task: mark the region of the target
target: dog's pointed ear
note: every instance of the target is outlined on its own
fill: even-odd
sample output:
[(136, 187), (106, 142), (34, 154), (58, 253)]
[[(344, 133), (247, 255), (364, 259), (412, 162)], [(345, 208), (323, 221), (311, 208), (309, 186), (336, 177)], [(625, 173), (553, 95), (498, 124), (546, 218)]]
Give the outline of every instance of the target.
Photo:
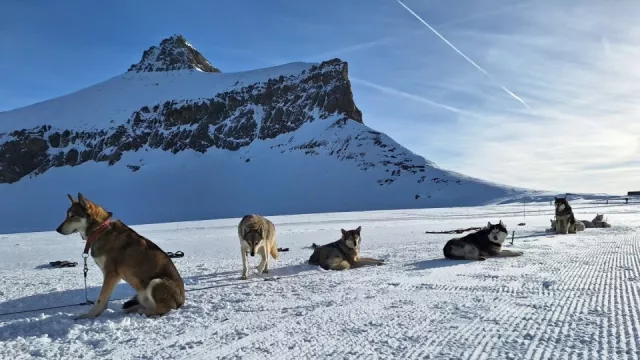
[(73, 204), (77, 202), (77, 200), (73, 198), (73, 196), (69, 194), (67, 194), (68, 197), (71, 203)]
[(342, 237), (345, 238), (347, 234), (347, 231), (343, 229), (341, 229)]
[(504, 226), (504, 224), (502, 220), (500, 220), (499, 225)]
[(361, 226), (358, 226), (355, 230), (355, 231), (359, 236), (361, 231)]
[(88, 205), (88, 201), (84, 196), (84, 195), (79, 192), (78, 195), (78, 201), (85, 209)]
[(490, 220), (487, 225), (487, 228), (489, 228), (493, 225), (490, 223)]
[(107, 219), (108, 219), (112, 218), (112, 214), (113, 216), (112, 212), (107, 212), (107, 216), (108, 214)]

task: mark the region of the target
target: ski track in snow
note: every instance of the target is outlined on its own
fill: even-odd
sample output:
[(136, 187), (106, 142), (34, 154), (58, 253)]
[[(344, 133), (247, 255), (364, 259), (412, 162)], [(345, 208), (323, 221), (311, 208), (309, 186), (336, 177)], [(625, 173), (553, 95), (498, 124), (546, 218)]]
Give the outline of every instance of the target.
[[(549, 204), (527, 205), (527, 215), (495, 217), (490, 213), (514, 214), (522, 205), (451, 209), (437, 209), (284, 216), (270, 217), (276, 225), (278, 246), (291, 248), (280, 254), (280, 260), (270, 260), (270, 276), (279, 278), (275, 281), (263, 281), (253, 272), (247, 282), (240, 281), (241, 263), (235, 226), (239, 219), (133, 226), (167, 251), (183, 250), (186, 257), (173, 259), (185, 280), (188, 293), (184, 307), (161, 318), (149, 319), (139, 315), (126, 315), (119, 310), (124, 298), (134, 294), (127, 283), (119, 284), (105, 313), (99, 319), (74, 321), (72, 317), (89, 309), (86, 305), (0, 317), (0, 359), (94, 359), (364, 359), (638, 359), (640, 343), (640, 315), (639, 206), (604, 208), (612, 229), (589, 229), (576, 235), (553, 235), (543, 231), (549, 224)], [(6, 255), (0, 266), (0, 313), (83, 302), (81, 239), (78, 235), (64, 237), (53, 232), (0, 235), (0, 249)], [(517, 234), (513, 248), (525, 252), (521, 257), (472, 262), (442, 260), (442, 246), (452, 235), (427, 234), (423, 232), (482, 225), (502, 219)], [(312, 250), (305, 246), (333, 241), (340, 236), (340, 228), (350, 229), (362, 225), (362, 255), (386, 259), (387, 265), (339, 272), (326, 271), (304, 264)], [(89, 259), (89, 298), (96, 299), (102, 276), (93, 259)], [(52, 269), (42, 266), (50, 261), (65, 259), (80, 262), (77, 268)], [(575, 211), (579, 219), (591, 219), (600, 208)], [(249, 259), (255, 269), (259, 257)], [(525, 220), (527, 226), (515, 226)]]

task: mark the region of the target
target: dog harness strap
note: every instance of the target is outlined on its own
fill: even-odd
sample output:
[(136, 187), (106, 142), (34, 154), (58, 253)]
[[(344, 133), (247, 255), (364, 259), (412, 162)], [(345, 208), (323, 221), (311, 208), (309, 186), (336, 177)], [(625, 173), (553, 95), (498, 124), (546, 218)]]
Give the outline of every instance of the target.
[(88, 252), (91, 246), (92, 242), (96, 239), (109, 227), (110, 223), (110, 219), (108, 219), (99, 226), (99, 227), (94, 230), (88, 238), (86, 242), (83, 254), (88, 254)]

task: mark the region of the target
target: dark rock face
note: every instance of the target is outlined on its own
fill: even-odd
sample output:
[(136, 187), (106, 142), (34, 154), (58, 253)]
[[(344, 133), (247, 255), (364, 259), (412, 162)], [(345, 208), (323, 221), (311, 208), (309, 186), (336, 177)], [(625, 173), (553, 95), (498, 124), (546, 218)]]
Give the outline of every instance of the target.
[(128, 71), (131, 72), (159, 72), (181, 70), (200, 70), (204, 72), (210, 72), (215, 73), (221, 71), (212, 66), (206, 58), (199, 52), (181, 35), (176, 35), (161, 41), (160, 46), (153, 46), (144, 52), (140, 62), (131, 66)]
[[(257, 139), (272, 139), (282, 134), (294, 132), (305, 123), (324, 120), (336, 115), (340, 118), (333, 124), (328, 122), (327, 126), (343, 126), (349, 121), (362, 122), (362, 114), (353, 101), (346, 62), (334, 58), (297, 75), (285, 76), (219, 93), (213, 98), (188, 101), (168, 101), (162, 104), (144, 106), (131, 114), (127, 120), (118, 125), (90, 131), (67, 129), (57, 129), (45, 124), (38, 128), (18, 130), (0, 134), (0, 183), (13, 183), (27, 176), (36, 176), (54, 167), (76, 166), (88, 161), (105, 162), (111, 165), (120, 162), (124, 153), (145, 148), (160, 149), (176, 153), (190, 149), (203, 153), (212, 148), (234, 151), (247, 146)], [(140, 164), (126, 164), (133, 171), (140, 170)], [(335, 154), (340, 157), (352, 156), (337, 149)]]
[[(284, 144), (272, 146), (280, 148), (281, 153), (289, 151), (302, 151), (307, 155), (325, 155), (334, 157), (341, 160), (348, 160), (354, 162), (359, 169), (363, 171), (379, 167), (384, 169), (388, 176), (376, 182), (380, 185), (390, 185), (401, 175), (409, 173), (414, 175), (427, 172), (429, 168), (422, 163), (416, 163), (415, 158), (404, 150), (400, 150), (387, 144), (382, 138), (383, 133), (370, 130), (361, 132), (354, 136), (347, 136), (331, 142), (314, 140), (307, 143), (288, 147)], [(331, 127), (341, 127), (345, 125), (342, 120), (338, 120)], [(376, 149), (376, 154), (371, 154), (362, 150), (363, 148)], [(419, 176), (418, 183), (423, 183), (426, 176)], [(445, 183), (449, 180), (441, 179)]]

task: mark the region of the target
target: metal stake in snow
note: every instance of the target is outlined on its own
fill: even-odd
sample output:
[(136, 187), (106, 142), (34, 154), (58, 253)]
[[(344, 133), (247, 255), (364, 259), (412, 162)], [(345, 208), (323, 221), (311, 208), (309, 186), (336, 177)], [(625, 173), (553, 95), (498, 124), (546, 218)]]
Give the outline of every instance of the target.
[(512, 232), (512, 236), (511, 243), (509, 244), (513, 245), (514, 241), (515, 231), (514, 229)]

